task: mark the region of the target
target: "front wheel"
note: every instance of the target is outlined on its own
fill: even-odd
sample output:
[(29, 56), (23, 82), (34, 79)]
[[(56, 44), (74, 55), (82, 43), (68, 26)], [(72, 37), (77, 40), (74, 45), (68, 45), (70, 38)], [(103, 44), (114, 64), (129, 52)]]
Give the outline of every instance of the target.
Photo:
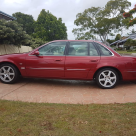
[(8, 84), (11, 84), (17, 81), (19, 77), (19, 73), (16, 67), (10, 64), (2, 64), (0, 67), (0, 78), (1, 82)]
[(117, 72), (113, 69), (109, 68), (105, 68), (101, 70), (97, 73), (96, 77), (96, 81), (99, 86), (104, 89), (110, 89), (114, 87), (115, 87), (118, 81), (118, 76)]

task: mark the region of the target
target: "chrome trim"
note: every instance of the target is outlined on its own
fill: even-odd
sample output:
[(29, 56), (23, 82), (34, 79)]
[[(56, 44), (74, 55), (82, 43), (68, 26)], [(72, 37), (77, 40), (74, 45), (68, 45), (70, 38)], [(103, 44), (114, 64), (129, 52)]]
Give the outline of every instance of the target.
[(87, 69), (66, 69), (69, 70), (78, 70), (85, 71)]
[[(54, 56), (52, 57), (57, 56), (57, 55), (40, 55), (37, 57), (42, 56)], [(58, 58), (59, 56), (63, 57), (61, 56), (67, 56), (65, 55), (58, 55)], [(37, 56), (35, 55), (28, 55), (31, 56)]]
[(28, 68), (31, 69), (39, 69), (52, 70), (64, 70), (64, 68)]
[(21, 69), (25, 69), (25, 67), (21, 67)]
[(117, 52), (116, 51), (112, 49), (112, 50), (118, 54), (118, 55), (123, 56)]
[(72, 56), (66, 55), (66, 57), (101, 57), (99, 56), (88, 56), (90, 55), (84, 56), (76, 56), (72, 55), (74, 56), (70, 55)]

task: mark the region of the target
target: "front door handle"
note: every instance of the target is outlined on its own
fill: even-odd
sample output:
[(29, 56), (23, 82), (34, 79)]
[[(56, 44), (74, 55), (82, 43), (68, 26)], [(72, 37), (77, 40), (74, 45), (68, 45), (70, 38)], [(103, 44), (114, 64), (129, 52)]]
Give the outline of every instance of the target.
[(89, 60), (92, 62), (98, 62), (98, 60)]
[(39, 58), (43, 58), (43, 56), (36, 56)]
[(56, 59), (58, 60), (54, 60), (57, 61), (62, 61), (62, 59)]

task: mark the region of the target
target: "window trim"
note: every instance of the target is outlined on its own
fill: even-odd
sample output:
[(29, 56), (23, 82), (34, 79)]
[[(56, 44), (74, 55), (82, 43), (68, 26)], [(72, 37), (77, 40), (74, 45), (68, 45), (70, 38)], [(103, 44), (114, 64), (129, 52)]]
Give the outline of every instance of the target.
[[(82, 41), (69, 41), (67, 46), (66, 55), (66, 56), (73, 57), (85, 57), (89, 56), (89, 45), (87, 41), (86, 42)], [(68, 55), (69, 51), (70, 43), (73, 42), (78, 42), (87, 43), (87, 48), (88, 52), (87, 50), (87, 56), (80, 56)]]
[[(114, 56), (114, 53), (111, 51), (109, 49), (101, 44), (96, 42), (93, 42), (95, 44), (98, 50), (98, 49), (101, 57), (111, 57)], [(107, 49), (109, 52), (111, 52), (112, 55), (109, 56), (103, 56), (101, 55), (101, 51), (99, 49), (98, 45), (97, 44), (99, 44), (101, 46)], [(97, 44), (96, 44), (97, 43)]]

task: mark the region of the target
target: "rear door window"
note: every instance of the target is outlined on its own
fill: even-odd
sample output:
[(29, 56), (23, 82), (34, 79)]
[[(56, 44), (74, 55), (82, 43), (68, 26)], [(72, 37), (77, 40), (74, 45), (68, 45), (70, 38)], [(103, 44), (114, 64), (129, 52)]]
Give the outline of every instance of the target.
[(89, 43), (89, 55), (92, 56), (99, 56), (98, 52), (94, 46), (93, 43)]
[(101, 56), (112, 56), (112, 53), (106, 48), (100, 44), (95, 42), (95, 43), (97, 46), (100, 52)]
[(68, 55), (71, 56), (88, 56), (88, 43), (86, 42), (70, 42), (69, 48), (68, 51)]

